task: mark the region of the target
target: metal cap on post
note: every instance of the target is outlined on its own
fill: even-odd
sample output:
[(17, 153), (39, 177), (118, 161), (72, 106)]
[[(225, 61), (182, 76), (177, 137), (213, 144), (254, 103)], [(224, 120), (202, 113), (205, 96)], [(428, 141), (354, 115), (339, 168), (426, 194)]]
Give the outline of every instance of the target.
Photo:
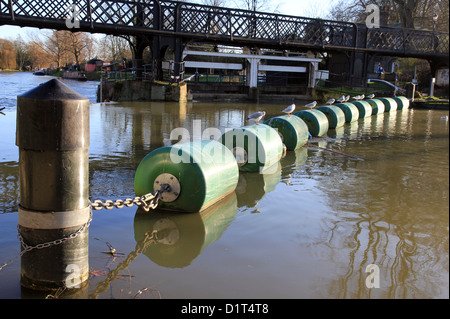
[(22, 247), (22, 255), (21, 280), (22, 286), (40, 290), (64, 287), (77, 287), (88, 278), (88, 227), (91, 215), (89, 200), (89, 100), (58, 80), (53, 79), (19, 96), (17, 100), (17, 117), (16, 144), (19, 148), (20, 201), (18, 222)]

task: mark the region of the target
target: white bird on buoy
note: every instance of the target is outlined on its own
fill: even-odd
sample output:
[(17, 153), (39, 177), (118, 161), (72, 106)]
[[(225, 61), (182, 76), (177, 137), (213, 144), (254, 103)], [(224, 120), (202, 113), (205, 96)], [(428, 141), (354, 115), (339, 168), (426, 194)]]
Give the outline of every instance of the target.
[(305, 105), (305, 107), (309, 107), (312, 111), (312, 107), (313, 108), (317, 105), (317, 101), (314, 101), (310, 103)]
[(349, 101), (350, 97), (350, 95), (347, 95), (345, 98), (345, 102)]
[(326, 104), (331, 105), (336, 101), (333, 97), (332, 99), (329, 99), (326, 103)]
[(296, 106), (295, 104), (291, 104), (282, 111), (283, 113), (287, 113), (288, 115), (289, 117), (291, 113), (293, 113), (294, 109), (295, 111)]
[(261, 112), (256, 112), (248, 116), (248, 120), (253, 120), (256, 125), (260, 124), (257, 122), (260, 121), (265, 115), (266, 114), (265, 111), (259, 111)]
[(361, 96), (361, 100), (362, 100), (366, 97), (365, 96), (363, 93)]
[(373, 99), (375, 96), (375, 94), (371, 94), (366, 97), (369, 99)]
[(335, 101), (337, 101), (337, 102), (341, 103), (346, 101), (346, 97), (343, 95)]
[(355, 100), (358, 101), (361, 99), (361, 95), (358, 95), (351, 98)]

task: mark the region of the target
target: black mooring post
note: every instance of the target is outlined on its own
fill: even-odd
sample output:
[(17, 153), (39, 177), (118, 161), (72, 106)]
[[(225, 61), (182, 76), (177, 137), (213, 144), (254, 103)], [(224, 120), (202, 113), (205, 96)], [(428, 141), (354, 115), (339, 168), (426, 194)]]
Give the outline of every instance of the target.
[[(21, 268), (21, 283), (23, 287), (39, 290), (57, 289), (62, 287), (79, 289), (88, 278), (88, 229), (91, 213), (89, 197), (89, 100), (58, 80), (53, 79), (19, 96), (17, 100), (17, 113), (16, 144), (19, 148), (20, 205), (18, 214), (19, 236), (22, 245)], [(28, 247), (37, 247), (29, 250)]]

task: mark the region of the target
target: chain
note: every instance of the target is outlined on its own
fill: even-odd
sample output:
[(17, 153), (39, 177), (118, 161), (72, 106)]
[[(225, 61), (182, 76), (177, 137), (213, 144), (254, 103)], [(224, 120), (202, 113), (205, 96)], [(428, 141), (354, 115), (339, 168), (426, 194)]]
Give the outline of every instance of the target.
[[(151, 209), (155, 209), (158, 205), (159, 200), (164, 192), (170, 191), (170, 186), (167, 184), (162, 184), (160, 189), (152, 193), (146, 194), (140, 197), (135, 197), (134, 199), (128, 198), (124, 200), (119, 199), (115, 201), (109, 200), (103, 202), (100, 200), (96, 200), (90, 203), (93, 210), (100, 210), (103, 208), (109, 210), (115, 207), (118, 208), (123, 208), (124, 206), (131, 207), (135, 205), (142, 207), (147, 212)], [(89, 227), (92, 220), (92, 213), (91, 211), (89, 220), (80, 228), (75, 232), (65, 237), (48, 242), (35, 245), (36, 246), (30, 246), (26, 244), (21, 234), (20, 225), (17, 225), (17, 236), (23, 249), (18, 256), (22, 257), (25, 253), (35, 249), (41, 249), (61, 244), (70, 239), (76, 238), (80, 234)], [(7, 265), (13, 262), (12, 258), (0, 266), (0, 271)]]
[(61, 244), (70, 239), (74, 239), (75, 238), (80, 234), (85, 231), (85, 229), (89, 228), (90, 224), (92, 220), (92, 211), (90, 214), (89, 220), (81, 227), (75, 232), (71, 234), (68, 236), (48, 242), (35, 245), (36, 246), (30, 246), (24, 242), (24, 240), (21, 234), (21, 232), (20, 225), (17, 225), (17, 236), (20, 242), (23, 249), (20, 254), (20, 256), (34, 249), (41, 249), (46, 248), (52, 246)]
[(0, 271), (6, 266), (12, 263), (16, 258), (21, 257), (26, 253), (32, 250), (37, 249), (41, 249), (61, 244), (70, 239), (73, 239), (83, 232), (89, 227), (92, 220), (92, 212), (90, 212), (90, 216), (88, 221), (75, 232), (65, 237), (48, 242), (35, 245), (36, 246), (31, 246), (25, 243), (24, 239), (21, 233), (21, 229), (20, 225), (17, 225), (17, 237), (19, 240), (22, 248), (23, 248), (19, 254), (5, 262), (0, 267)]
[(146, 194), (140, 197), (135, 197), (134, 199), (130, 198), (126, 198), (125, 200), (119, 199), (115, 201), (107, 200), (104, 203), (100, 200), (95, 200), (91, 203), (91, 207), (95, 210), (100, 210), (103, 208), (109, 210), (115, 207), (118, 208), (123, 208), (124, 206), (131, 207), (134, 205), (141, 206), (147, 213), (151, 209), (156, 209), (158, 205), (159, 200), (164, 192), (170, 191), (170, 186), (167, 184), (162, 184), (160, 189), (154, 192)]

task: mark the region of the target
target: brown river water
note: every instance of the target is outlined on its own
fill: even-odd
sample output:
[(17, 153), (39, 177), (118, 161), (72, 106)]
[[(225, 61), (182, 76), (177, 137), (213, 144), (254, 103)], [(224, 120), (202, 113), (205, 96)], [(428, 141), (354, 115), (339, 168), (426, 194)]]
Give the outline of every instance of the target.
[[(330, 131), (325, 138), (314, 138), (312, 145), (286, 154), (274, 174), (240, 173), (237, 191), (202, 214), (186, 214), (162, 212), (143, 212), (135, 206), (128, 208), (94, 211), (89, 230), (89, 268), (92, 274), (87, 285), (72, 296), (78, 298), (146, 298), (153, 299), (218, 298), (282, 299), (315, 298), (337, 299), (346, 298), (449, 298), (449, 133), (448, 110), (407, 109), (372, 116)], [(185, 127), (191, 132), (196, 119), (202, 128), (235, 128), (244, 126), (247, 115), (259, 110), (266, 110), (266, 119), (280, 114), (287, 105), (278, 103), (194, 102), (185, 103), (161, 102), (131, 102), (112, 104), (94, 104), (97, 82), (80, 82), (65, 80), (66, 84), (90, 99), (90, 198), (104, 200), (134, 197), (134, 173), (142, 158), (156, 148), (172, 144), (169, 132), (178, 127)], [(21, 73), (0, 74), (0, 108), (5, 106), (4, 114), (0, 116), (0, 265), (7, 264), (0, 271), (0, 298), (42, 298), (46, 296), (23, 290), (20, 284), (20, 246), (16, 230), (19, 200), (18, 149), (15, 143), (16, 97), (50, 78)], [(144, 237), (155, 228), (165, 230), (157, 240)], [(108, 250), (107, 241), (121, 254), (115, 258), (103, 253)], [(370, 279), (377, 273), (377, 281)]]

